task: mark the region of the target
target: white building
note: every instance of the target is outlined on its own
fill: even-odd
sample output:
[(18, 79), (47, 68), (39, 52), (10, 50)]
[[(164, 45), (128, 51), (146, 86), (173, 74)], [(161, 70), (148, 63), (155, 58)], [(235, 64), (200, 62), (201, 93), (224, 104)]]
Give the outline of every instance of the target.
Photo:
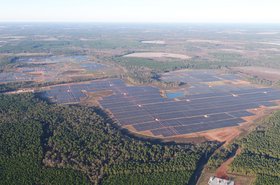
[(212, 178), (211, 176), (208, 182), (209, 185), (234, 185), (234, 181), (230, 180), (223, 179), (212, 176)]

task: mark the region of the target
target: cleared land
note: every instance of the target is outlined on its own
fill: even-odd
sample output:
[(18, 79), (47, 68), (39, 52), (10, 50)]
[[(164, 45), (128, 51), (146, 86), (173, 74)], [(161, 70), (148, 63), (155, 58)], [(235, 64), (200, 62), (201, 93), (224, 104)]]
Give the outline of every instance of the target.
[(190, 59), (191, 57), (186, 55), (180, 54), (171, 53), (159, 52), (141, 52), (137, 53), (133, 53), (126, 55), (122, 56), (124, 57), (141, 58), (168, 58), (185, 59)]
[(233, 69), (249, 75), (252, 76), (256, 76), (260, 78), (262, 78), (273, 81), (279, 81), (280, 79), (280, 70), (278, 69), (269, 68), (263, 67), (259, 67), (249, 66), (247, 67), (237, 67), (233, 68)]
[(155, 44), (164, 45), (166, 42), (162, 40), (153, 40), (149, 41), (141, 41), (141, 43), (148, 44)]
[(0, 84), (3, 84), (11, 82), (26, 82), (30, 81), (35, 82), (42, 82), (46, 83), (50, 82), (79, 80), (96, 78), (101, 76), (105, 76), (109, 69), (107, 65), (105, 64), (96, 63), (86, 56), (79, 55), (69, 56), (59, 55), (61, 56), (48, 56), (40, 55), (30, 56), (26, 55), (28, 56), (15, 57), (12, 63), (8, 68), (3, 70), (0, 74)]

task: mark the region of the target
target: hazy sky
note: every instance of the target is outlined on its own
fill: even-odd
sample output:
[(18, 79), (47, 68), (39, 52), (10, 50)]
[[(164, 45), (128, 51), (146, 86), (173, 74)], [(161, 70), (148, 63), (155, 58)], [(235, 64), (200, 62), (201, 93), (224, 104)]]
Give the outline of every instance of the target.
[(273, 23), (280, 23), (280, 0), (0, 0), (0, 21), (49, 21), (54, 22), (67, 21), (74, 22), (78, 21), (85, 22), (247, 22), (262, 23), (266, 22)]

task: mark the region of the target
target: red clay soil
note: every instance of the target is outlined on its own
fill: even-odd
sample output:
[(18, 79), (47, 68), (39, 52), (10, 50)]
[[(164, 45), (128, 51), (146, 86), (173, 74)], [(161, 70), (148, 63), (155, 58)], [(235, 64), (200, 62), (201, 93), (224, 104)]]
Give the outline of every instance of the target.
[[(216, 171), (216, 172), (215, 176), (223, 179), (229, 179), (228, 174), (227, 175), (228, 171), (230, 165), (233, 161), (235, 157), (241, 153), (241, 149), (239, 147), (238, 150), (237, 150), (235, 155), (223, 163), (222, 164)], [(235, 184), (237, 185), (237, 183)]]

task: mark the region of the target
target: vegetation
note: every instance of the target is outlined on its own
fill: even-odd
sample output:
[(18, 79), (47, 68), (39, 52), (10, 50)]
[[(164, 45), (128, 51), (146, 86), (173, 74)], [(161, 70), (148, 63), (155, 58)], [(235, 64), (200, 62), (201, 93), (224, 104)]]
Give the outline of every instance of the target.
[(280, 142), (279, 138), (280, 132), (280, 112), (276, 112), (274, 115), (265, 120), (263, 125), (237, 143), (242, 147), (243, 150), (241, 154), (237, 156), (231, 166), (231, 172), (238, 173), (248, 175), (256, 175), (257, 177), (256, 184), (268, 185), (273, 184), (279, 183), (280, 173)]
[(129, 80), (136, 83), (141, 84), (154, 84), (159, 85), (163, 87), (178, 87), (180, 83), (167, 83), (160, 80), (160, 75), (165, 72), (173, 71), (183, 69), (219, 69), (238, 66), (245, 66), (250, 65), (246, 59), (242, 58), (242, 56), (228, 53), (211, 53), (214, 58), (204, 59), (199, 57), (195, 57), (188, 60), (170, 59), (158, 59), (132, 58), (117, 57), (113, 60), (122, 66), (127, 69), (127, 75)]
[(121, 57), (116, 59), (116, 61), (120, 63), (122, 65), (130, 69), (131, 68), (148, 68), (153, 70), (154, 71), (160, 72), (174, 70), (188, 67), (188, 62), (183, 60), (166, 59), (162, 61), (158, 60), (149, 59), (141, 58), (126, 58)]
[(214, 62), (211, 63), (215, 63), (213, 64), (218, 65), (224, 67), (230, 67), (243, 66), (247, 66), (251, 64), (252, 64), (252, 62), (250, 63), (247, 57), (245, 57), (240, 54), (235, 53), (221, 52), (215, 52), (210, 54), (214, 57)]
[(207, 168), (211, 170), (216, 170), (219, 166), (220, 168), (221, 164), (227, 160), (235, 155), (238, 148), (238, 146), (237, 144), (233, 144), (225, 147), (223, 146), (221, 147), (217, 150), (215, 152), (210, 158), (207, 164)]
[(258, 84), (266, 86), (270, 86), (274, 84), (274, 82), (273, 81), (258, 77), (259, 76), (254, 76), (250, 78), (249, 77), (249, 81), (250, 81), (255, 84)]
[(35, 84), (35, 83), (31, 81), (28, 81), (24, 82), (13, 82), (2, 84), (0, 84), (0, 91), (1, 93), (5, 92), (14, 91), (21, 88), (27, 88), (32, 87), (39, 86), (39, 84)]
[(126, 185), (137, 184), (146, 185), (160, 185), (164, 184), (173, 185), (185, 185), (187, 181), (185, 180), (189, 179), (192, 174), (192, 172), (184, 171), (176, 171), (172, 172), (168, 171), (170, 172), (153, 173), (143, 174), (138, 173), (134, 174), (124, 174), (114, 175), (110, 176), (104, 180), (103, 184), (106, 185), (114, 185), (119, 184)]
[(117, 57), (119, 58), (115, 58), (115, 61), (126, 69), (126, 75), (122, 76), (124, 78), (128, 79), (131, 83), (138, 84), (146, 84), (160, 86), (164, 88), (171, 87), (177, 87), (184, 84), (182, 84), (173, 82), (164, 82), (160, 80), (160, 73), (170, 71), (176, 70), (184, 68), (187, 68), (188, 65), (186, 61), (180, 60), (182, 61), (176, 61), (168, 59), (167, 61), (157, 61), (152, 59), (134, 58), (127, 58)]
[(10, 67), (10, 64), (14, 62), (17, 58), (15, 57), (1, 56), (0, 59), (0, 72), (3, 72), (6, 68)]
[(79, 42), (63, 40), (51, 41), (41, 41), (27, 40), (23, 40), (23, 41), (16, 43), (9, 43), (1, 47), (0, 48), (0, 53), (27, 53), (29, 52), (34, 53), (38, 52), (38, 53), (42, 52), (49, 53), (66, 52), (71, 52), (69, 51), (76, 52), (70, 49), (73, 46), (79, 45)]
[(70, 83), (81, 82), (85, 81), (89, 81), (98, 79), (100, 78), (89, 77), (87, 78), (83, 78), (72, 80), (58, 81), (42, 82), (28, 81), (16, 82), (12, 82), (8, 83), (0, 84), (0, 93), (9, 92), (9, 91), (13, 91), (24, 88), (39, 88), (54, 85)]
[(261, 175), (259, 175), (256, 180), (255, 184), (258, 185), (278, 185), (280, 181), (280, 177), (276, 177)]
[[(206, 143), (199, 145), (190, 145), (165, 144), (157, 141), (149, 141), (129, 136), (121, 131), (100, 109), (75, 106), (52, 105), (38, 99), (31, 94), (20, 95), (0, 95), (0, 184), (148, 184), (187, 184), (202, 159), (217, 148), (217, 143)], [(160, 81), (160, 75), (165, 72), (181, 69), (217, 69), (240, 66), (262, 66), (276, 68), (280, 67), (278, 51), (269, 51), (271, 46), (263, 44), (255, 44), (260, 41), (271, 40), (272, 36), (256, 34), (264, 28), (260, 28), (240, 35), (227, 33), (225, 42), (225, 34), (220, 34), (230, 28), (221, 28), (220, 33), (207, 27), (175, 29), (170, 27), (136, 26), (114, 27), (103, 25), (60, 25), (52, 24), (25, 26), (21, 24), (1, 27), (2, 42), (0, 48), (0, 72), (16, 72), (21, 67), (37, 68), (36, 64), (17, 62), (23, 57), (57, 55), (67, 55), (71, 56), (85, 54), (93, 58), (92, 60), (105, 61), (112, 64), (112, 72), (121, 65), (125, 70), (125, 74), (116, 74), (116, 76), (127, 79), (133, 83), (155, 85), (166, 87), (176, 87), (186, 84), (164, 82)], [(208, 165), (209, 169), (215, 169), (234, 154), (239, 145), (242, 149), (242, 153), (233, 162), (231, 170), (235, 173), (257, 176), (256, 185), (279, 184), (280, 174), (280, 142), (279, 138), (280, 122), (280, 113), (276, 113), (273, 117), (267, 120), (264, 127), (260, 127), (247, 137), (226, 148), (220, 148), (210, 159)], [(59, 73), (59, 82), (50, 80), (26, 82), (21, 81), (10, 83), (0, 84), (0, 92), (16, 90), (20, 88), (34, 88), (61, 83), (84, 81), (94, 79), (90, 77), (78, 77), (68, 80), (63, 78), (64, 73)], [(148, 59), (116, 57), (125, 53), (144, 50), (183, 53), (188, 53), (192, 58), (188, 60), (172, 59)], [(167, 44), (161, 45), (142, 44), (141, 39), (165, 39)], [(280, 81), (274, 82), (253, 76), (252, 82), (264, 85), (280, 85)], [(199, 37), (203, 39), (198, 42), (188, 42)], [(60, 67), (68, 64), (58, 62)]]
[(38, 119), (32, 116), (37, 113), (38, 108), (45, 106), (45, 104), (34, 99), (30, 95), (26, 96), (8, 96), (0, 95), (0, 172), (0, 184), (6, 185), (29, 184), (88, 184), (87, 178), (83, 175), (71, 169), (46, 168), (41, 164), (43, 157), (43, 150), (42, 143), (44, 142), (46, 134), (43, 126)]
[[(0, 95), (0, 112), (1, 116), (0, 133), (0, 156), (1, 182), (8, 182), (8, 184), (59, 184), (62, 182), (69, 184), (87, 184), (86, 178), (82, 175), (72, 170), (77, 170), (84, 173), (94, 184), (101, 183), (107, 184), (111, 182), (122, 185), (126, 178), (132, 184), (139, 182), (154, 184), (158, 184), (155, 181), (159, 179), (175, 182), (178, 184), (186, 184), (189, 180), (203, 154), (213, 151), (217, 145), (204, 143), (200, 146), (190, 145), (176, 145), (158, 144), (133, 138), (123, 134), (118, 128), (113, 127), (109, 120), (105, 119), (100, 116), (101, 112), (97, 109), (77, 106), (68, 106), (52, 105), (36, 98), (31, 94), (23, 94), (19, 95)], [(166, 173), (171, 174), (167, 177)]]

